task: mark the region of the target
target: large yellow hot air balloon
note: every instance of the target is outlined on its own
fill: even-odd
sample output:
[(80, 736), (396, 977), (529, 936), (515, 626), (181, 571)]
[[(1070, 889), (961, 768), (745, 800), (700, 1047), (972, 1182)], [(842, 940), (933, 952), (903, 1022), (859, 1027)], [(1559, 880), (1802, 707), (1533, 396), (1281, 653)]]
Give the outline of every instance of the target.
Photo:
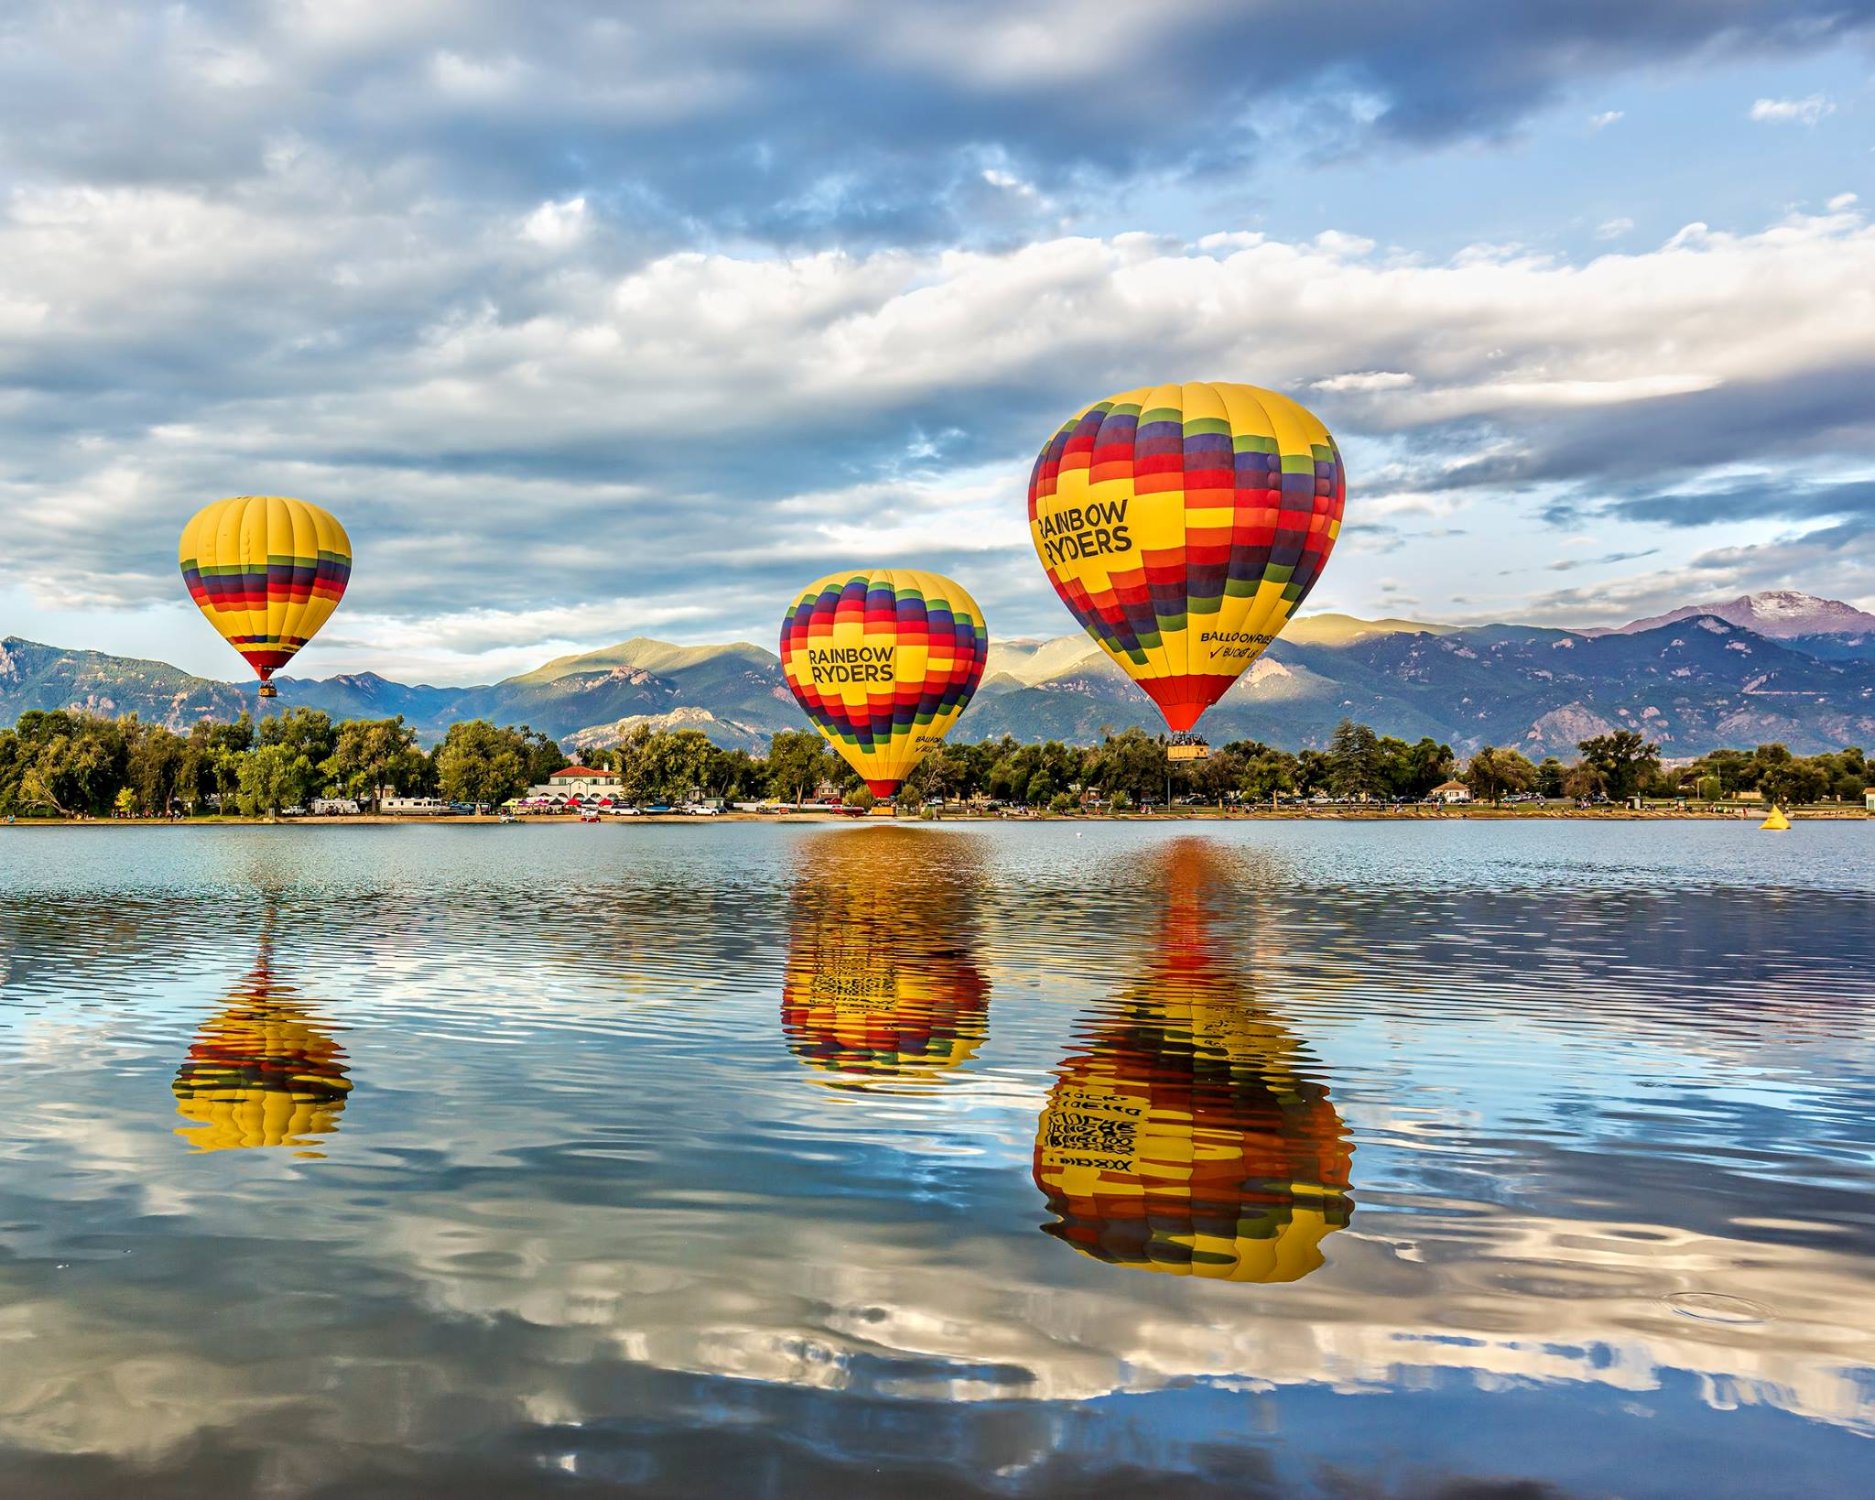
[(278, 696), (269, 679), (327, 622), (345, 591), (351, 570), (351, 543), (341, 524), (322, 508), (301, 500), (282, 497), (244, 496), (217, 501), (200, 510), (184, 528), (179, 547), (179, 564), (192, 598), (218, 632), (247, 660), (261, 680), (261, 697)]
[(989, 987), (974, 957), (974, 888), (978, 878), (976, 841), (971, 836), (876, 826), (822, 834), (802, 841), (793, 898), (782, 1002), (782, 1029), (795, 1055), (829, 1075), (827, 1081), (860, 1087), (897, 1082), (927, 1082), (969, 1060), (987, 1035)]
[(1142, 980), (1095, 1017), (1061, 1067), (1038, 1126), (1033, 1174), (1057, 1220), (1045, 1230), (1091, 1257), (1140, 1269), (1234, 1281), (1296, 1281), (1322, 1264), (1321, 1240), (1349, 1222), (1351, 1144), (1304, 1045), (1263, 1007), (1212, 938), (1206, 906), (1225, 889), (1225, 868), (1205, 840), (1174, 843), (1165, 853), (1166, 915), (1163, 936)]
[(1064, 423), (1037, 456), (1029, 488), (1030, 535), (1051, 582), (1080, 624), (1158, 704), (1171, 730), (1186, 732), (1262, 653), (1315, 584), (1338, 535), (1346, 490), (1342, 461), (1333, 439), (1318, 419), (1286, 396), (1247, 385), (1197, 382), (1131, 389), (1093, 404)]
[(952, 580), (926, 571), (884, 568), (851, 570), (829, 575), (801, 591), (783, 618), (779, 652), (786, 682), (810, 718), (879, 798), (894, 796), (916, 765), (939, 743), (965, 709), (982, 676), (989, 643), (981, 611), (968, 593)]
[[(309, 1147), (321, 1136), (335, 1131), (351, 1090), (343, 1050), (293, 988), (276, 979), (271, 966), (270, 946), (263, 938), (261, 959), (216, 1015), (204, 1024), (173, 1084), (179, 1114), (187, 1123), (176, 1131), (199, 1152), (246, 1147)], [(318, 1151), (302, 1150), (296, 1154), (316, 1158)]]

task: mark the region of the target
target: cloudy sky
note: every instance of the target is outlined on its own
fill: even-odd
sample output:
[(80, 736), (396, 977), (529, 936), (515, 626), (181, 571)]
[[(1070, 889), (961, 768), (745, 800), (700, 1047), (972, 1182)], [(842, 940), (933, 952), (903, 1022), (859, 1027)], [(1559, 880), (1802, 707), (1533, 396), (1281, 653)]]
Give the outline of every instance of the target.
[(1309, 609), (1590, 625), (1779, 585), (1875, 605), (1875, 0), (1580, 0), (1541, 8), (1484, 0), (1063, 0), (1015, 7), (996, 0), (698, 0), (661, 8), (544, 0), (290, 0), (162, 5), (11, 0), (0, 18), (0, 634), (151, 656), (224, 677), (240, 666), (181, 596), (174, 536), (195, 507), (231, 492), (297, 493), (339, 513), (357, 547), (351, 594), (300, 670), (472, 682), (640, 632), (680, 640), (769, 639), (790, 590), (853, 559), (934, 565), (969, 585), (1003, 636), (1071, 630), (1028, 547), (1022, 498), (1034, 450), (1074, 408), (1124, 386), (1184, 377), (1246, 380), (1295, 393), (1331, 424), (1351, 466), (1347, 530)]

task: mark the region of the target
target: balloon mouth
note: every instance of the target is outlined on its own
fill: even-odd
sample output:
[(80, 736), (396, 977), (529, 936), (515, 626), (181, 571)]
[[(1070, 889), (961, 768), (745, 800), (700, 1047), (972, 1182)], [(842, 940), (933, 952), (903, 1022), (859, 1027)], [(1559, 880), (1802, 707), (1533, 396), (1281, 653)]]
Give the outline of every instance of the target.
[(1237, 675), (1209, 674), (1188, 674), (1141, 682), (1140, 686), (1152, 697), (1173, 733), (1182, 733), (1193, 728), (1202, 714), (1236, 682)]
[(877, 800), (891, 800), (902, 786), (902, 780), (888, 779), (878, 780), (868, 778), (865, 785)]

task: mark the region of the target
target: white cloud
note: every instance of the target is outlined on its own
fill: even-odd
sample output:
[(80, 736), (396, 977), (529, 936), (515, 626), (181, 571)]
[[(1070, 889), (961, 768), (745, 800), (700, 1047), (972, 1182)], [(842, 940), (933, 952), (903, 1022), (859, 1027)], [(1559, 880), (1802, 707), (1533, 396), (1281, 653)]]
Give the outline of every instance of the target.
[(1835, 112), (1836, 104), (1827, 96), (1819, 94), (1799, 99), (1782, 99), (1760, 98), (1751, 107), (1748, 118), (1754, 122), (1780, 124), (1793, 123), (1812, 128), (1825, 117)]
[(577, 242), (586, 232), (588, 221), (587, 200), (582, 195), (562, 202), (547, 201), (540, 204), (523, 222), (521, 232), (523, 237), (545, 248), (563, 249)]
[(1312, 382), (1311, 389), (1327, 392), (1370, 392), (1402, 389), (1414, 384), (1414, 377), (1410, 374), (1398, 371), (1361, 371), (1341, 374)]
[(1618, 110), (1609, 110), (1591, 115), (1588, 122), (1591, 131), (1598, 132), (1619, 121), (1624, 118), (1624, 111)]
[[(1004, 592), (983, 600), (1024, 627), (1055, 619), (1026, 562), (1020, 517), (1027, 464), (1048, 430), (1082, 402), (1153, 376), (1240, 378), (1316, 394), (1355, 463), (1356, 513), (1446, 514), (1471, 496), (1462, 468), (1511, 473), (1540, 460), (1563, 478), (1594, 479), (1609, 460), (1645, 461), (1657, 439), (1557, 448), (1571, 421), (1639, 413), (1661, 400), (1766, 392), (1868, 364), (1875, 310), (1863, 295), (1875, 234), (1849, 201), (1748, 234), (1689, 229), (1658, 248), (1576, 262), (1502, 250), (1433, 262), (1382, 252), (1331, 232), (1302, 243), (1237, 233), (1190, 244), (1139, 234), (1041, 239), (1006, 251), (673, 252), (635, 263), (589, 224), (582, 198), (550, 199), (497, 232), (441, 207), (393, 213), (399, 178), (359, 178), (310, 150), (246, 193), (216, 198), (166, 188), (15, 190), (0, 218), (0, 258), (9, 268), (0, 357), (18, 430), (76, 422), (88, 441), (54, 440), (4, 488), (0, 546), (41, 599), (130, 606), (170, 595), (174, 521), (214, 494), (267, 486), (326, 500), (351, 520), (363, 563), (346, 614), (398, 626), (411, 656), (446, 657), (503, 639), (603, 639), (631, 611), (699, 636), (761, 629), (767, 588), (869, 544), (956, 558)], [(1725, 463), (1732, 419), (1700, 419), (1681, 404), (1667, 433), (1691, 432)], [(108, 369), (95, 398), (53, 375)], [(70, 546), (73, 515), (97, 542)]]
[(1603, 240), (1617, 239), (1631, 232), (1635, 227), (1635, 220), (1627, 217), (1617, 217), (1602, 222), (1596, 229), (1596, 238)]

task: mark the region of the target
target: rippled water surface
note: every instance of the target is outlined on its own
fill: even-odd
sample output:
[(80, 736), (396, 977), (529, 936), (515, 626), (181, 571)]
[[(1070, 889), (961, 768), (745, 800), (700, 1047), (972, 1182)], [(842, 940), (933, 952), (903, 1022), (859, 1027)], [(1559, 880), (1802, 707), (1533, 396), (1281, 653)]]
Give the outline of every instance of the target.
[(1419, 824), (486, 827), (0, 829), (0, 1495), (49, 1496), (1007, 1495), (1656, 1496), (1869, 1495), (1875, 1466), (1875, 837), (1866, 826)]

